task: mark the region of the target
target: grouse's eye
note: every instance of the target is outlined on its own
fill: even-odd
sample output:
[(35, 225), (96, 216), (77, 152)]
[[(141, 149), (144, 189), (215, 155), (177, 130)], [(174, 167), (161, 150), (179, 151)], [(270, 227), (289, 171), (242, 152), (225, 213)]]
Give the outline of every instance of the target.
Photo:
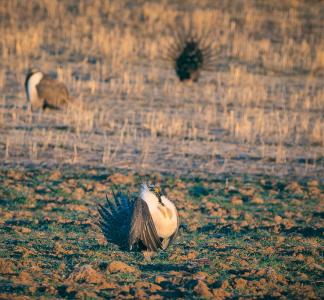
[(162, 190), (158, 187), (152, 184), (149, 184), (148, 187), (149, 191), (153, 193), (157, 196), (160, 197), (162, 196), (161, 191)]
[(154, 192), (155, 192), (155, 186), (152, 184), (148, 184), (148, 187), (149, 191)]

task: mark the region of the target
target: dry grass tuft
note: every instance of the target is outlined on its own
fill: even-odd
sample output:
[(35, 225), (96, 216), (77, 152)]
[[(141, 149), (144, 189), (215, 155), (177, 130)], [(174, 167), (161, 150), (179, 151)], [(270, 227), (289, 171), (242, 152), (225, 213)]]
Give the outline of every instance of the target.
[[(191, 1), (184, 7), (171, 1), (162, 4), (155, 2), (131, 5), (125, 2), (92, 0), (75, 2), (55, 1), (27, 1), (11, 0), (0, 3), (0, 55), (1, 59), (0, 84), (2, 92), (0, 100), (0, 157), (7, 161), (65, 162), (178, 171), (231, 171), (309, 174), (319, 174), (323, 171), (324, 123), (323, 99), (324, 47), (320, 3), (315, 2), (311, 5), (304, 1), (295, 1), (251, 3), (240, 0), (225, 3), (209, 1)], [(171, 66), (160, 60), (161, 48), (169, 39), (166, 27), (192, 15), (192, 22), (199, 33), (211, 27), (217, 54), (216, 71), (204, 71), (198, 84), (179, 84)], [(31, 114), (27, 109), (23, 87), (25, 72), (32, 65), (46, 72), (51, 72), (67, 85), (78, 104), (66, 112)]]

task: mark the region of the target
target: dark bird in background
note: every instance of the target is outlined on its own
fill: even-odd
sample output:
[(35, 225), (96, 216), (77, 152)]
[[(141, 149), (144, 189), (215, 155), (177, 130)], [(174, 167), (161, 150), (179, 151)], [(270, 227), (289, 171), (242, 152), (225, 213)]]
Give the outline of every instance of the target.
[(48, 109), (60, 109), (66, 106), (70, 100), (69, 92), (65, 84), (54, 79), (50, 76), (34, 68), (29, 70), (26, 76), (25, 84), (25, 88), (27, 100), (31, 103), (31, 106), (33, 110), (50, 108)]
[(206, 32), (198, 33), (194, 28), (191, 21), (188, 29), (184, 24), (177, 25), (177, 28), (171, 28), (171, 40), (166, 48), (166, 50), (162, 55), (163, 58), (171, 62), (180, 81), (185, 81), (190, 80), (194, 82), (198, 81), (200, 75), (200, 71), (205, 70), (213, 70), (216, 62), (216, 51), (214, 47), (214, 41), (210, 32)]
[(155, 252), (161, 249), (166, 249), (172, 242), (177, 234), (179, 226), (179, 219), (176, 207), (167, 197), (162, 194), (159, 188), (153, 185), (142, 184), (139, 195), (136, 199), (132, 199), (120, 192), (114, 195), (114, 203), (107, 198), (105, 206), (99, 205), (99, 212), (101, 217), (100, 226), (108, 242), (114, 243), (124, 250), (133, 250)]

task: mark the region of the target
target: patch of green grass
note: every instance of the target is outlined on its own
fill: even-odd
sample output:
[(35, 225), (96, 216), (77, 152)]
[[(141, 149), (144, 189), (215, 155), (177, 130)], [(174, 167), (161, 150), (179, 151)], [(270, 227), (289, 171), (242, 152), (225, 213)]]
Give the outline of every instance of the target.
[(19, 191), (15, 190), (17, 189), (13, 187), (1, 186), (0, 184), (0, 206), (8, 207), (12, 208), (17, 207), (23, 205), (27, 203), (27, 197), (26, 193)]

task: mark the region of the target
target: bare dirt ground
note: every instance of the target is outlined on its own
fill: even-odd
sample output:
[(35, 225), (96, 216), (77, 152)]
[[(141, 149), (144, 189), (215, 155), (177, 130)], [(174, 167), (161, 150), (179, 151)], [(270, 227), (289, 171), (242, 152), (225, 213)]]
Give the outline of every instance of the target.
[[(323, 265), (324, 83), (324, 4), (320, 1), (210, 1), (87, 1), (27, 1), (12, 0), (0, 2), (0, 299), (51, 298), (212, 298), (219, 299), (246, 298), (319, 299), (323, 293)], [(180, 236), (168, 251), (159, 253), (151, 262), (145, 262), (140, 254), (123, 252), (106, 242), (96, 224), (98, 220), (97, 204), (103, 202), (113, 183), (136, 195), (142, 176), (157, 180), (179, 209), (181, 220)], [(171, 39), (169, 29), (182, 19), (191, 19), (198, 32), (209, 31), (218, 60), (212, 71), (203, 71), (198, 83), (183, 83), (178, 80), (172, 65), (160, 59)], [(24, 90), (25, 73), (29, 67), (36, 67), (66, 83), (74, 100), (72, 105), (65, 111), (30, 112)]]
[(177, 177), (160, 173), (148, 175), (159, 182), (170, 199), (174, 200), (181, 218), (180, 234), (175, 243), (167, 251), (161, 252), (148, 263), (141, 254), (121, 251), (115, 245), (107, 243), (96, 223), (98, 219), (97, 204), (104, 203), (106, 193), (111, 197), (110, 185), (115, 184), (135, 195), (138, 191), (138, 184), (146, 174), (137, 174), (130, 172), (109, 172), (105, 169), (88, 169), (65, 166), (58, 170), (27, 168), (19, 170), (5, 169), (0, 172), (0, 283), (1, 298), (25, 299), (19, 296), (54, 298), (150, 298), (154, 299), (173, 298), (211, 298), (220, 299), (246, 298), (319, 299), (323, 292), (322, 279), (323, 271), (322, 244), (323, 232), (323, 186), (316, 180), (279, 180), (272, 177), (260, 176)]

